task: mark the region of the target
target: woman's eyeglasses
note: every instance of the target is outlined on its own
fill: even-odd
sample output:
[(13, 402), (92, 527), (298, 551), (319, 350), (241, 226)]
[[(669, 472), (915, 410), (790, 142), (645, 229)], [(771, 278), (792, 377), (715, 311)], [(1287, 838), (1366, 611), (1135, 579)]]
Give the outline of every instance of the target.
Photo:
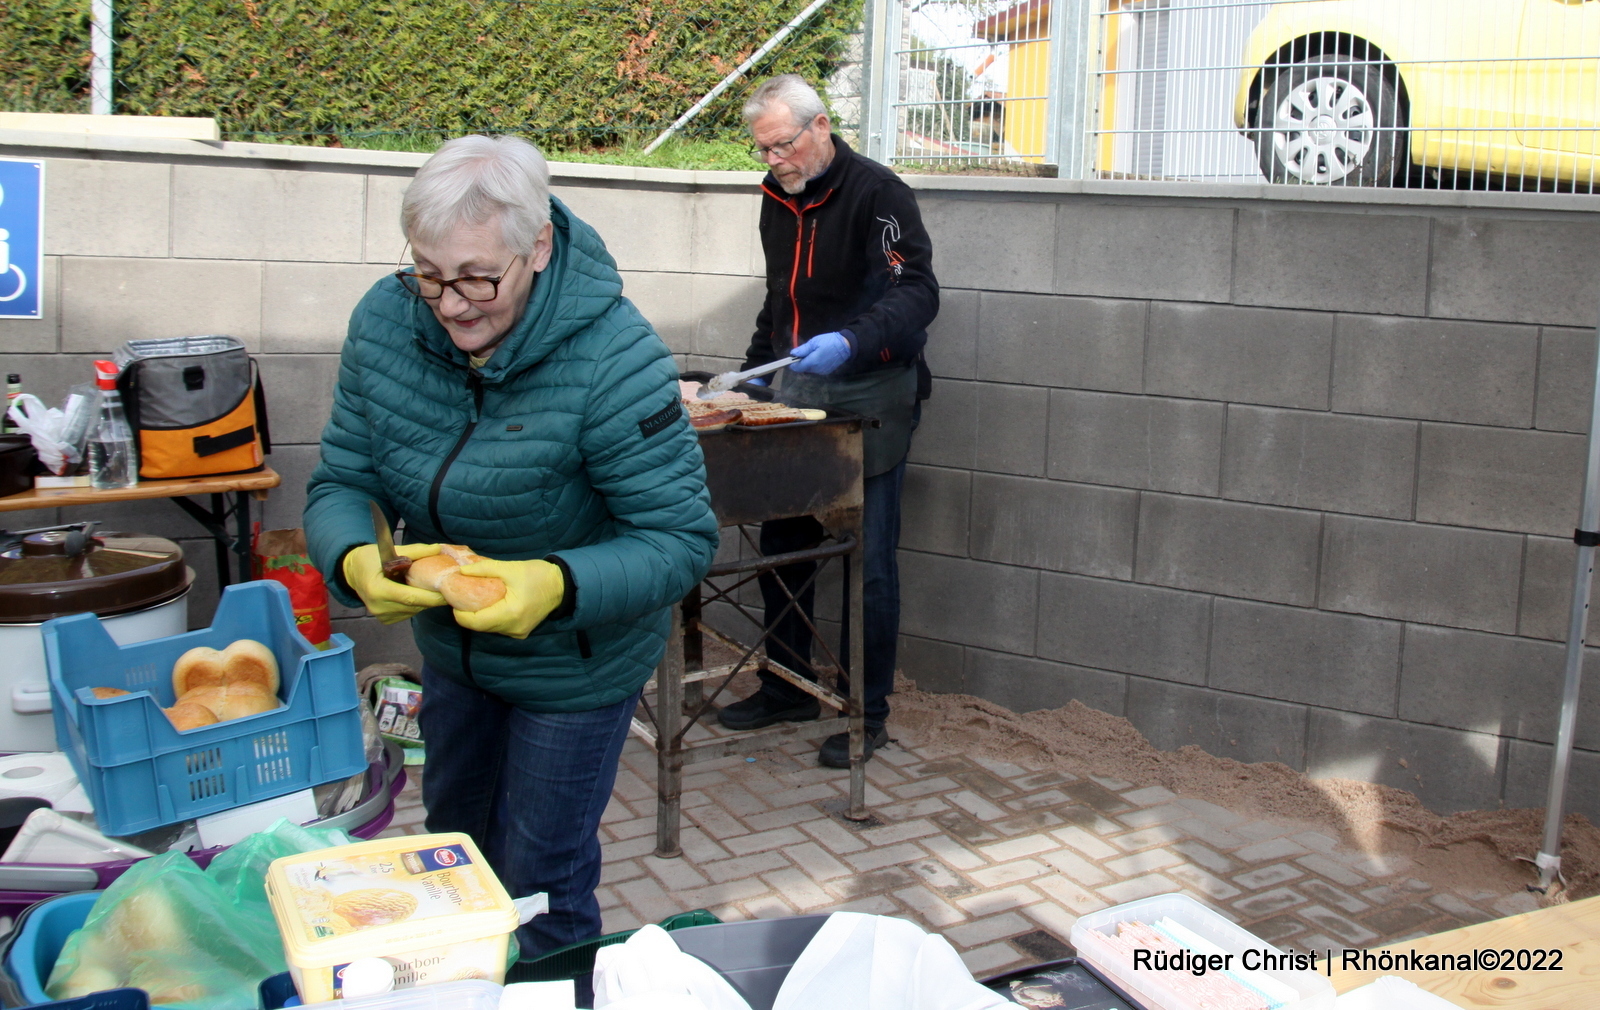
[(450, 288), (465, 300), (472, 302), (492, 302), (498, 295), (498, 287), (504, 276), (464, 276), (448, 280), (412, 270), (401, 269), (394, 274), (409, 292), (426, 300), (433, 300), (441, 297), (445, 288)]

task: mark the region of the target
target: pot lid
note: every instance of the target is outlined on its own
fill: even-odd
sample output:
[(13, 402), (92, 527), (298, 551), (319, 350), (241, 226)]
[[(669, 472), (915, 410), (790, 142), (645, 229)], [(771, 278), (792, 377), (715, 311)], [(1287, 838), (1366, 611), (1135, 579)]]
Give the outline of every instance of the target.
[(88, 538), (77, 528), (34, 531), (0, 548), (0, 623), (33, 623), (84, 612), (106, 616), (141, 609), (169, 600), (187, 589), (191, 576), (183, 562), (182, 547), (170, 540), (145, 534), (106, 532)]

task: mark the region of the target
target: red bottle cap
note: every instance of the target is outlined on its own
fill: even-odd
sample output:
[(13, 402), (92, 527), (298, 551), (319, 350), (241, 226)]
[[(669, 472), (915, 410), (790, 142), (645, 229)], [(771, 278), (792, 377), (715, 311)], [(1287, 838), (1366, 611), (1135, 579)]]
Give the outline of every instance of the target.
[(96, 369), (97, 387), (102, 390), (114, 390), (116, 386), (116, 380), (119, 370), (115, 363), (109, 360), (97, 360), (93, 363)]

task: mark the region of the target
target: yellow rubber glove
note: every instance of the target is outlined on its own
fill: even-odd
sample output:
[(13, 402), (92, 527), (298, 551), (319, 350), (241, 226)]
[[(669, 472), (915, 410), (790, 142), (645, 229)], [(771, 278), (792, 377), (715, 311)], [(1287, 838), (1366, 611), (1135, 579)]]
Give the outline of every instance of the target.
[(462, 567), (460, 573), (467, 576), (499, 578), (506, 584), (506, 595), (498, 602), (476, 612), (453, 611), (457, 624), (470, 630), (502, 634), (522, 640), (562, 603), (565, 591), (564, 577), (558, 565), (542, 560), (508, 561), (485, 559)]
[[(383, 574), (376, 544), (365, 544), (351, 550), (345, 555), (342, 568), (345, 581), (361, 598), (370, 614), (385, 624), (393, 624), (410, 618), (422, 610), (445, 605), (444, 598), (438, 593), (391, 580)], [(440, 553), (439, 544), (404, 544), (396, 547), (396, 553), (414, 560)]]

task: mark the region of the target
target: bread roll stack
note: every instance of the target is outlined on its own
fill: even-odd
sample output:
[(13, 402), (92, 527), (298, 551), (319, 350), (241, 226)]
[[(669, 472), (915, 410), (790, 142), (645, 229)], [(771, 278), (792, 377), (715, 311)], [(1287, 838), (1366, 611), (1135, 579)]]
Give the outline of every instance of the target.
[(498, 578), (469, 576), (460, 573), (459, 568), (484, 559), (467, 547), (459, 545), (441, 545), (441, 554), (414, 560), (407, 574), (407, 581), (410, 586), (440, 593), (453, 609), (465, 612), (476, 612), (496, 603), (506, 595), (505, 583)]
[(175, 664), (172, 676), (176, 703), (163, 711), (176, 728), (182, 731), (274, 710), (280, 703), (277, 694), (280, 684), (278, 663), (270, 648), (258, 641), (240, 638), (221, 651), (208, 647), (197, 647), (183, 654)]

